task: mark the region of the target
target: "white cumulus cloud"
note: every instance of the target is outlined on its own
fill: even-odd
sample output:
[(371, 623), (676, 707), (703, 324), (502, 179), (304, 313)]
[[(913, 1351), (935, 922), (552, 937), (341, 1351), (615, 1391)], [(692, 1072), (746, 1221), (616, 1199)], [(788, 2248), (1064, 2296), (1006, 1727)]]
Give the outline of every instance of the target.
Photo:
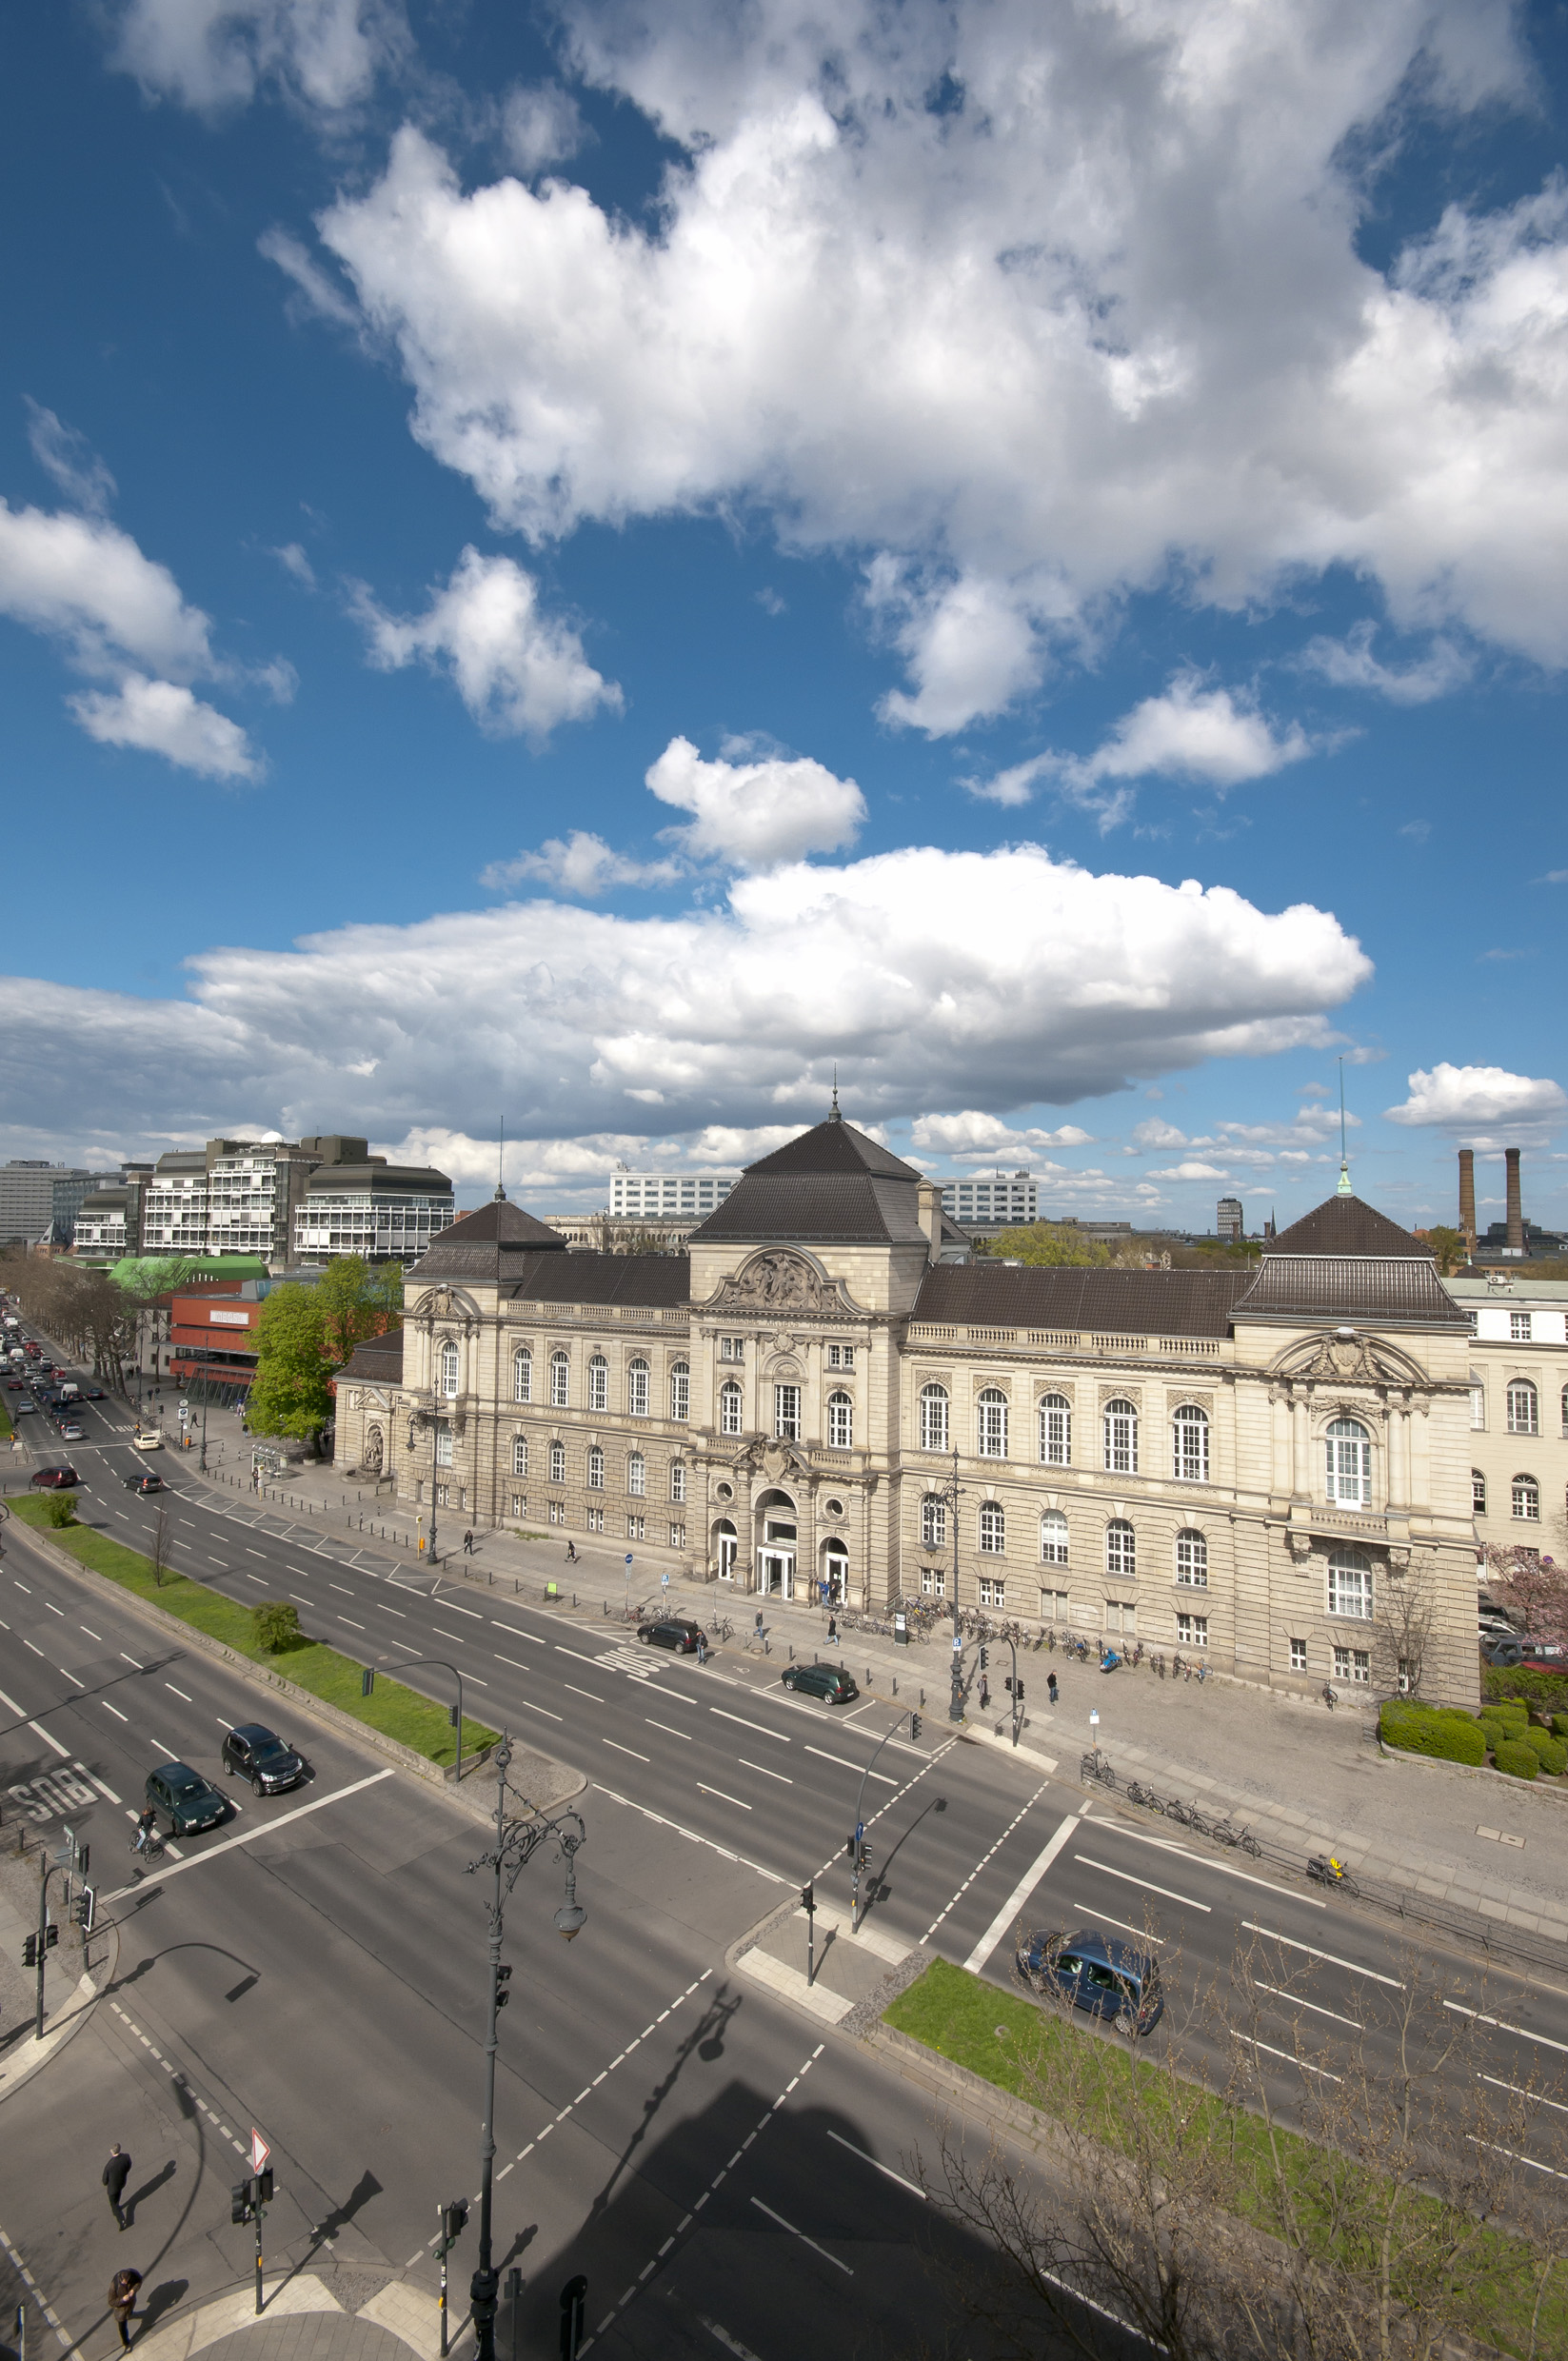
[(1496, 1066), (1457, 1066), (1445, 1061), (1408, 1076), (1409, 1098), (1399, 1105), (1383, 1110), (1386, 1119), (1403, 1126), (1437, 1126), (1479, 1148), (1543, 1144), (1568, 1117), (1568, 1096), (1555, 1080), (1523, 1077)]
[(561, 723), (586, 719), (602, 705), (619, 710), (623, 693), (587, 663), (577, 630), (542, 611), (536, 580), (506, 556), (485, 556), (470, 545), (465, 548), (447, 585), (434, 588), (426, 614), (412, 619), (396, 618), (380, 607), (362, 585), (354, 591), (354, 610), (367, 630), (372, 663), (391, 670), (420, 660), (437, 669), (448, 668), (469, 713), (489, 732), (525, 734), (539, 742)]
[(1087, 758), (1048, 751), (984, 781), (967, 781), (971, 794), (1008, 806), (1027, 801), (1037, 783), (1049, 779), (1080, 803), (1100, 812), (1102, 830), (1125, 819), (1130, 808), (1129, 783), (1151, 776), (1195, 782), (1222, 793), (1249, 780), (1267, 776), (1311, 753), (1312, 743), (1297, 724), (1279, 733), (1250, 700), (1224, 688), (1205, 688), (1197, 674), (1177, 675), (1164, 693), (1144, 700), (1114, 724), (1099, 749)]
[(1075, 1124), (1064, 1124), (1054, 1130), (1036, 1128), (1014, 1129), (998, 1118), (973, 1109), (948, 1115), (920, 1117), (912, 1126), (911, 1142), (918, 1151), (936, 1152), (959, 1160), (1012, 1162), (1044, 1155), (1052, 1147), (1089, 1145), (1094, 1136)]
[(1395, 704), (1417, 704), (1436, 700), (1462, 684), (1474, 670), (1470, 658), (1450, 641), (1439, 636), (1433, 640), (1425, 658), (1402, 667), (1383, 664), (1372, 651), (1377, 627), (1367, 619), (1353, 626), (1341, 642), (1325, 637), (1313, 638), (1298, 659), (1302, 669), (1315, 672), (1335, 685), (1367, 689)]
[(218, 780), (256, 779), (263, 769), (240, 726), (197, 698), (188, 686), (133, 673), (126, 676), (116, 693), (84, 692), (69, 699), (70, 707), (89, 736), (101, 743), (159, 754), (177, 765)]
[(207, 112), (245, 104), (263, 83), (275, 82), (317, 109), (335, 111), (367, 95), (382, 64), (398, 50), (398, 14), (385, 0), (131, 0), (121, 11), (112, 63), (136, 77), (146, 90)]
[(691, 741), (678, 735), (645, 773), (645, 784), (662, 802), (693, 815), (690, 826), (676, 833), (676, 841), (696, 859), (712, 859), (757, 870), (814, 852), (833, 852), (852, 843), (866, 816), (865, 802), (856, 782), (841, 779), (813, 759), (765, 755), (747, 760), (704, 760)]
[(1221, 1168), (1200, 1161), (1185, 1161), (1172, 1167), (1154, 1169), (1150, 1175), (1150, 1179), (1190, 1182), (1202, 1181), (1224, 1181), (1230, 1180), (1230, 1173)]
[(481, 872), (480, 883), (490, 887), (506, 887), (535, 880), (569, 894), (592, 899), (618, 885), (659, 885), (672, 883), (683, 874), (681, 864), (671, 860), (644, 864), (617, 852), (599, 836), (589, 831), (572, 830), (566, 839), (548, 839), (538, 851), (521, 853), (509, 860), (491, 863)]

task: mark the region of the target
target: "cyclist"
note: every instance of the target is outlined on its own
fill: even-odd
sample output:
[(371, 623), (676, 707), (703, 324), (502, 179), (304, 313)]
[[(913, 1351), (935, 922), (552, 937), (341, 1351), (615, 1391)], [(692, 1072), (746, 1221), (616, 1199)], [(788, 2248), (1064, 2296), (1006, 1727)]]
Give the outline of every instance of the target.
[(155, 1815), (151, 1807), (148, 1805), (137, 1817), (132, 1847), (133, 1854), (144, 1855), (149, 1852), (156, 1835)]

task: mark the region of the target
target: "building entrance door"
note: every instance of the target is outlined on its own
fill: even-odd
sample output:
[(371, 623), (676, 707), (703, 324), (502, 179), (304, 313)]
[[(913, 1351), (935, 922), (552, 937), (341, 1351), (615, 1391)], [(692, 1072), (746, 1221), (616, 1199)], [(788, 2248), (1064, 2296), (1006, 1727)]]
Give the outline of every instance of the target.
[(758, 1551), (758, 1588), (764, 1595), (779, 1597), (787, 1599), (793, 1597), (795, 1568), (795, 1554), (791, 1549), (764, 1546)]

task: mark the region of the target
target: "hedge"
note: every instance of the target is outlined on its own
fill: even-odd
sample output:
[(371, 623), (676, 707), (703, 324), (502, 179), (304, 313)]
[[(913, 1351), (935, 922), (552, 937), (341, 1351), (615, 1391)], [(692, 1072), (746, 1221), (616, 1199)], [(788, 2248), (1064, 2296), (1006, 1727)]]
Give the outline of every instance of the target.
[(1553, 1735), (1559, 1739), (1568, 1740), (1568, 1714), (1558, 1713), (1552, 1716), (1551, 1726)]
[(1522, 1736), (1529, 1723), (1529, 1709), (1523, 1702), (1518, 1703), (1486, 1705), (1481, 1708), (1479, 1717), (1480, 1725), (1488, 1734), (1490, 1739), (1494, 1733), (1506, 1738)]
[(1542, 1771), (1553, 1776), (1561, 1776), (1568, 1767), (1568, 1746), (1539, 1727), (1527, 1730), (1522, 1740), (1535, 1754)]
[(1484, 1665), (1481, 1674), (1482, 1696), (1487, 1701), (1525, 1700), (1538, 1711), (1568, 1713), (1568, 1673), (1559, 1674), (1534, 1667), (1502, 1668)]
[(1535, 1750), (1520, 1740), (1505, 1740), (1494, 1749), (1494, 1758), (1497, 1770), (1528, 1780), (1535, 1780), (1540, 1768)]
[(1472, 1765), (1483, 1764), (1488, 1739), (1479, 1722), (1461, 1710), (1391, 1699), (1381, 1706), (1379, 1733), (1386, 1743), (1401, 1750)]

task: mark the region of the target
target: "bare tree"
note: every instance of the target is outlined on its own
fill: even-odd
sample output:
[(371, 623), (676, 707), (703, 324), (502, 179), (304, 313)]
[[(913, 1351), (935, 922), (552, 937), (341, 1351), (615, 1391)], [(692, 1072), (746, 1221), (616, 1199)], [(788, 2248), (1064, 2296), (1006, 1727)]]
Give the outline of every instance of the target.
[(155, 1515), (149, 1558), (151, 1567), (155, 1587), (162, 1587), (169, 1570), (169, 1546), (167, 1512), (160, 1503)]
[(1391, 1566), (1385, 1578), (1377, 1584), (1373, 1638), (1373, 1675), (1378, 1686), (1389, 1695), (1401, 1694), (1419, 1697), (1437, 1610), (1438, 1587), (1436, 1561), (1431, 1552), (1413, 1553), (1406, 1566)]

